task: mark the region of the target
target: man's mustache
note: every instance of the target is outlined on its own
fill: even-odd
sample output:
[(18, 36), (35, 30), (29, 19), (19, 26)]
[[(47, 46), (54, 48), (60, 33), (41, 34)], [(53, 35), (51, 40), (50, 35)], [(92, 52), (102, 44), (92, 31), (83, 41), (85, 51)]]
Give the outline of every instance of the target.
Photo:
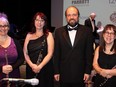
[(71, 19), (68, 21), (75, 21), (75, 19)]

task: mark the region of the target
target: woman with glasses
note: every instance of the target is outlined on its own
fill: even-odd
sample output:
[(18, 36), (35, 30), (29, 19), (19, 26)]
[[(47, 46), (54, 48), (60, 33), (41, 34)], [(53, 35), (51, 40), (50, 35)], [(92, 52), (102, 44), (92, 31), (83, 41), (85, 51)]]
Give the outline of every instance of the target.
[[(39, 84), (35, 86), (33, 87), (49, 87), (53, 87), (54, 83), (53, 85), (53, 68), (52, 59), (54, 48), (54, 39), (52, 34), (47, 27), (47, 18), (44, 13), (40, 12), (37, 12), (34, 16), (32, 20), (32, 23), (31, 32), (28, 33), (25, 40), (24, 45), (24, 52), (26, 63), (26, 78), (28, 79), (35, 78), (39, 79)], [(34, 86), (32, 86), (27, 84), (28, 86), (25, 87), (32, 87)]]
[(12, 83), (6, 80), (9, 80), (6, 78), (20, 78), (20, 73), (19, 66), (23, 64), (24, 58), (23, 51), (20, 44), (19, 43), (16, 39), (11, 38), (8, 34), (8, 32), (10, 28), (8, 19), (6, 15), (7, 14), (1, 13), (0, 14), (0, 87), (14, 87), (17, 85), (14, 83)]
[(101, 35), (101, 39), (100, 46), (99, 45), (95, 51), (94, 59), (93, 62), (93, 66), (97, 73), (95, 78), (94, 87), (116, 87), (116, 26), (112, 24), (107, 24), (104, 29)]

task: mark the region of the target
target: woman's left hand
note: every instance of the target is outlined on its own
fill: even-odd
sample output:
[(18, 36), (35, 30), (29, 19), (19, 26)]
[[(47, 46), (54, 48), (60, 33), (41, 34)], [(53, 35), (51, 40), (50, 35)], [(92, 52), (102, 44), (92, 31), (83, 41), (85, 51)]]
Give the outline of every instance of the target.
[(106, 78), (111, 78), (113, 76), (111, 75), (110, 74), (110, 70), (106, 69), (102, 69), (102, 72), (101, 70), (100, 75)]
[(41, 69), (40, 65), (35, 65), (35, 68), (34, 66), (33, 70), (35, 73), (39, 73)]
[(8, 74), (11, 72), (12, 72), (13, 69), (11, 65), (4, 65), (2, 68), (3, 73)]

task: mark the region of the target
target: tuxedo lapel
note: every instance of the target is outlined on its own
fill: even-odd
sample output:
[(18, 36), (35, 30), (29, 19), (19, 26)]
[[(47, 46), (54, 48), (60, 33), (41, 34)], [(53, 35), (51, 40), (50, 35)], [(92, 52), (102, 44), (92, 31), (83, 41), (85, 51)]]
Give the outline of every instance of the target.
[(80, 38), (81, 35), (82, 37), (81, 26), (79, 24), (78, 27), (76, 34), (74, 43), (73, 47), (75, 47), (77, 44)]
[(63, 36), (69, 45), (72, 47), (71, 43), (68, 32), (67, 28), (65, 27), (63, 34)]

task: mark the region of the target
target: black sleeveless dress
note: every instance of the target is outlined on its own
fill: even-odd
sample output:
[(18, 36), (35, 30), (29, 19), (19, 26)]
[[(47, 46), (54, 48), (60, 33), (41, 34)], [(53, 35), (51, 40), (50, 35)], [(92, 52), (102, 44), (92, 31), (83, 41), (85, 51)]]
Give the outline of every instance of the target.
[[(28, 51), (28, 55), (29, 55), (31, 61), (36, 64), (37, 62), (40, 51), (41, 51), (42, 55), (42, 61), (43, 59), (47, 54), (47, 49), (48, 51), (47, 46), (48, 48), (47, 43), (46, 35), (45, 37), (44, 35), (34, 40), (30, 40), (27, 47)], [(53, 85), (53, 64), (52, 59), (41, 69), (40, 73), (37, 74), (36, 78), (40, 79), (39, 80), (39, 84), (36, 86), (33, 87), (53, 87), (54, 83)], [(30, 79), (35, 77), (36, 74), (34, 73), (28, 64), (26, 64), (26, 78)], [(32, 86), (30, 84), (30, 86), (28, 85), (30, 87)]]
[[(98, 62), (100, 67), (103, 68), (108, 69), (112, 69), (116, 64), (116, 54), (109, 54), (111, 55), (107, 54), (106, 54), (102, 51), (103, 52), (99, 52), (99, 57)], [(101, 87), (116, 87), (116, 76), (111, 77), (113, 78), (108, 79), (104, 85), (102, 86)], [(94, 87), (100, 87), (99, 85), (104, 82), (104, 80), (105, 78), (98, 74), (97, 74), (95, 78)]]

